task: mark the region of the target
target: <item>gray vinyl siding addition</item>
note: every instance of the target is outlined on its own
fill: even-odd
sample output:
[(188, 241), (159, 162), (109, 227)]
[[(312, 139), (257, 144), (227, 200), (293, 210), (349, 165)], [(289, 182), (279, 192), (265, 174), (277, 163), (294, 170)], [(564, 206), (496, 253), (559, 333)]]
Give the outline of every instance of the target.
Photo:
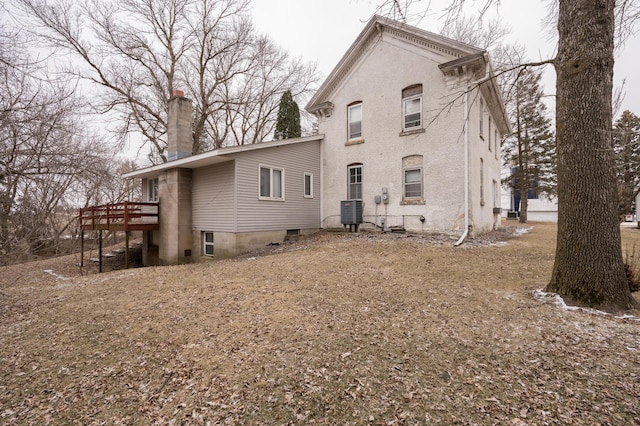
[(230, 161), (193, 170), (193, 186), (192, 190), (193, 198), (193, 212), (192, 223), (193, 229), (198, 230), (225, 232), (236, 232), (235, 183), (235, 161)]
[[(236, 226), (238, 232), (295, 229), (307, 229), (320, 228), (320, 141), (308, 142), (249, 151), (232, 155), (236, 158), (237, 198)], [(259, 165), (284, 169), (284, 201), (259, 199)], [(304, 198), (304, 172), (313, 174), (313, 198)]]

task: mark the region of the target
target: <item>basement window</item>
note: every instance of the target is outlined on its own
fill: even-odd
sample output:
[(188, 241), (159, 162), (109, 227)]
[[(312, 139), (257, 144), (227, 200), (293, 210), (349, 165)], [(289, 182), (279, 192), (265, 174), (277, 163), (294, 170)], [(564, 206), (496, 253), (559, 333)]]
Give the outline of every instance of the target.
[(203, 232), (202, 240), (203, 242), (203, 255), (206, 256), (214, 256), (214, 233), (212, 232)]

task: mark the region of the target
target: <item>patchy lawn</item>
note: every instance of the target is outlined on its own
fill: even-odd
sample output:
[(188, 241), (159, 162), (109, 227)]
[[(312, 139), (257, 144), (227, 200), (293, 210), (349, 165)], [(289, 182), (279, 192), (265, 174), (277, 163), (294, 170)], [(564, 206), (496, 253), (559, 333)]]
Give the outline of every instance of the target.
[[(551, 273), (556, 226), (535, 222), (528, 233), (512, 239), (507, 229), (453, 249), (454, 238), (445, 236), (361, 235), (322, 234), (239, 258), (196, 265), (135, 269), (80, 276), (74, 256), (0, 268), (0, 423), (11, 424), (325, 424), (640, 424), (640, 321), (600, 315), (584, 311), (566, 311), (533, 299), (533, 290), (543, 288)], [(640, 240), (640, 229), (622, 229), (626, 247)]]

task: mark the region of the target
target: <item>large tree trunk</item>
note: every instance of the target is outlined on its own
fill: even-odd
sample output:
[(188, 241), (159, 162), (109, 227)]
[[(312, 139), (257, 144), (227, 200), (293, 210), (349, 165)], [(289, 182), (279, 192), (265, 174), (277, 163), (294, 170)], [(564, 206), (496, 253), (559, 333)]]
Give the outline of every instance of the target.
[(557, 74), (556, 103), (558, 192), (559, 199), (557, 249), (552, 276), (546, 290), (558, 293), (571, 303), (599, 308), (608, 311), (618, 311), (635, 307), (625, 272), (621, 249), (621, 241), (617, 210), (616, 183), (613, 146), (611, 137), (612, 117), (611, 99), (614, 58), (614, 0), (560, 0), (558, 25), (559, 37), (559, 49), (555, 65)]

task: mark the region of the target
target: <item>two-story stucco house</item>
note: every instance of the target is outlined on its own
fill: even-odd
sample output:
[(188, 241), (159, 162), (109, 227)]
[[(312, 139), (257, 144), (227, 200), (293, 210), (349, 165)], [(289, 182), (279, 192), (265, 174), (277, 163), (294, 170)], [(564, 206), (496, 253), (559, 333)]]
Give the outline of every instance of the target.
[(410, 231), (458, 232), (461, 238), (496, 228), (500, 222), (500, 148), (502, 137), (509, 132), (508, 120), (486, 51), (404, 24), (376, 16), (370, 21), (305, 108), (318, 118), (318, 134), (302, 138), (220, 149), (191, 156), (191, 102), (179, 93), (169, 101), (168, 151), (170, 162), (129, 173), (125, 177), (142, 178), (145, 201), (158, 202), (158, 230), (145, 231), (144, 264), (189, 262), (210, 256), (225, 257), (281, 240), (288, 234), (301, 234), (342, 225), (343, 201), (352, 200), (362, 208), (363, 227), (374, 229), (401, 228)]
[(500, 148), (502, 137), (510, 131), (508, 121), (487, 53), (471, 46), (408, 25), (375, 16), (367, 25), (305, 108), (317, 116), (319, 133), (324, 135), (322, 146), (322, 227), (339, 226), (341, 220), (340, 201), (347, 199), (362, 199), (364, 220), (378, 227), (399, 227), (413, 231), (466, 231), (481, 233), (493, 229), (500, 224)]

